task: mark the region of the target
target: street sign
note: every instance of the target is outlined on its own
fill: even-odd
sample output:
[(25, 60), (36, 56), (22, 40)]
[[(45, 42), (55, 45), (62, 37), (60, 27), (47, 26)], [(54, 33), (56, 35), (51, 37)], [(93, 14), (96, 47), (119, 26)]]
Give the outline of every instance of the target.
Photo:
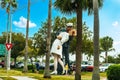
[(6, 48), (4, 44), (0, 44), (0, 55), (5, 55), (6, 53)]
[(10, 43), (6, 43), (6, 48), (8, 51), (12, 48), (12, 44)]

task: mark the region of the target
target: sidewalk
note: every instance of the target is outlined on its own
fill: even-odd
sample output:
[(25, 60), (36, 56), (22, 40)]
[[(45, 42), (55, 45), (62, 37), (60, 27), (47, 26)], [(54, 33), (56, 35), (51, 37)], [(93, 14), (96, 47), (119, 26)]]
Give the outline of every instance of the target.
[(19, 80), (36, 80), (38, 79), (34, 79), (26, 76), (11, 76), (11, 77), (16, 79)]
[(107, 78), (102, 78), (99, 80), (107, 80)]
[(2, 79), (0, 78), (0, 80), (4, 80)]

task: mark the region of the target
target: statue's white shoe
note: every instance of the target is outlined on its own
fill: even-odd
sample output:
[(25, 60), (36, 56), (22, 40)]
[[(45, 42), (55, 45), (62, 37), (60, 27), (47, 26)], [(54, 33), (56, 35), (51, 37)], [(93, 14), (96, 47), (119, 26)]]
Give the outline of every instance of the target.
[(57, 71), (54, 71), (49, 74), (53, 74), (57, 75)]

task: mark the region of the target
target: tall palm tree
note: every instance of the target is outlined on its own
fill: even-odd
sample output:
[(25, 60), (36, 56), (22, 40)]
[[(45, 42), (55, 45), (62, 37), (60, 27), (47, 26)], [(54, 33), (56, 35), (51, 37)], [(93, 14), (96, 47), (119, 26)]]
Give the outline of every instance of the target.
[[(8, 29), (10, 26), (10, 38), (9, 43), (11, 43), (12, 35), (12, 24), (11, 17), (11, 13), (15, 11), (17, 7), (17, 3), (16, 0), (1, 0), (1, 6), (2, 8), (6, 8), (6, 11), (8, 15), (7, 22), (7, 30), (6, 39), (6, 43), (8, 43)], [(4, 56), (7, 57), (7, 62), (4, 62), (8, 65), (6, 66), (8, 71), (9, 69), (10, 71), (10, 60), (11, 54), (11, 50), (9, 50), (8, 53), (9, 54)], [(5, 61), (6, 61), (6, 60), (5, 59)]]
[(11, 23), (10, 22), (10, 16), (11, 12), (14, 12), (15, 11), (17, 7), (17, 3), (16, 0), (1, 0), (1, 6), (2, 8), (6, 8), (6, 13), (8, 14), (7, 23), (7, 35), (6, 42), (8, 42), (8, 28)]
[(100, 38), (100, 44), (103, 52), (104, 50), (105, 54), (105, 62), (108, 63), (108, 57), (107, 59), (108, 53), (108, 52), (114, 50), (112, 47), (113, 47), (113, 39), (111, 37), (107, 36), (105, 38), (104, 36), (101, 40)]
[(47, 48), (46, 59), (46, 63), (45, 66), (46, 64), (44, 74), (44, 78), (51, 78), (51, 76), (49, 70), (49, 63), (50, 55), (50, 51), (51, 37), (51, 10), (52, 4), (52, 0), (49, 0), (49, 3), (48, 7), (49, 5), (48, 14), (48, 24), (47, 37), (47, 43), (46, 50)]
[[(81, 66), (81, 61), (82, 47), (82, 10), (88, 10), (88, 12), (89, 14), (93, 12), (93, 4), (92, 0), (56, 0), (54, 4), (56, 8), (58, 8), (62, 13), (69, 14), (76, 13), (77, 19), (77, 34), (80, 34), (78, 35), (77, 36), (76, 54), (76, 69), (75, 80), (81, 80), (81, 70), (80, 72), (81, 68), (80, 64)], [(99, 4), (99, 6), (102, 6), (102, 0), (98, 0)]]
[(93, 40), (94, 44), (94, 68), (92, 78), (92, 80), (100, 80), (99, 69), (99, 15), (98, 4), (98, 0), (93, 0), (93, 4), (94, 16), (94, 42)]
[(24, 67), (23, 72), (25, 72), (25, 74), (28, 70), (27, 64), (28, 60), (27, 62), (28, 58), (28, 38), (29, 26), (30, 14), (30, 0), (28, 0), (28, 8), (27, 19), (26, 32), (26, 41), (25, 50), (25, 54), (24, 59), (25, 59), (24, 63)]

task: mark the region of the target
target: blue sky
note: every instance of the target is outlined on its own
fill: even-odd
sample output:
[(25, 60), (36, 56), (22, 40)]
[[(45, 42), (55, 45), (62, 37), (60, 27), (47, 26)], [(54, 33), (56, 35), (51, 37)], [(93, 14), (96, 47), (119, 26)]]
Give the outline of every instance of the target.
[[(104, 4), (102, 8), (101, 8), (99, 12), (100, 24), (100, 36), (101, 38), (107, 36), (109, 36), (113, 38), (114, 42), (113, 46), (116, 50), (115, 52), (113, 51), (109, 53), (112, 55), (114, 55), (120, 53), (120, 22), (120, 0), (104, 0)], [(41, 23), (45, 21), (47, 19), (48, 15), (48, 0), (31, 0), (31, 6), (30, 17), (30, 21), (29, 36), (33, 36), (38, 30), (41, 26)], [(24, 35), (26, 31), (25, 26), (26, 28), (27, 5), (27, 0), (17, 0), (18, 4), (18, 10), (16, 10), (16, 12), (12, 14), (12, 31), (15, 32), (22, 32)], [(0, 8), (0, 34), (1, 36), (2, 32), (5, 32), (6, 30), (7, 16), (5, 10), (4, 10)], [(89, 27), (90, 30), (93, 31), (93, 15), (89, 16), (88, 17), (87, 12), (83, 12), (83, 21), (86, 21), (86, 23)], [(52, 7), (52, 18), (56, 17), (54, 16), (69, 17), (67, 18), (72, 17), (76, 15), (66, 15), (59, 13), (61, 12), (57, 10)]]

